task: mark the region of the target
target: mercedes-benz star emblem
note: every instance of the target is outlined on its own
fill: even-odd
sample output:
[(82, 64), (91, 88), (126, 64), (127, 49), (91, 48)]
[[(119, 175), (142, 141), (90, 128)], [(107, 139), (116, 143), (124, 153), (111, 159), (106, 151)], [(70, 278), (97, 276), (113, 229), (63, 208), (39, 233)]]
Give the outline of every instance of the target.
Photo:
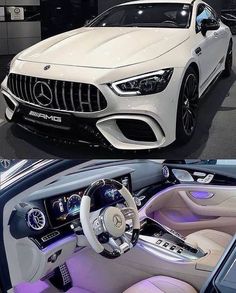
[(49, 85), (45, 82), (41, 81), (39, 81), (34, 85), (33, 89), (33, 93), (36, 100), (41, 106), (48, 106), (52, 103), (53, 99), (53, 95)]
[(115, 215), (113, 218), (113, 222), (116, 227), (119, 228), (122, 226), (122, 220), (120, 216), (119, 215)]

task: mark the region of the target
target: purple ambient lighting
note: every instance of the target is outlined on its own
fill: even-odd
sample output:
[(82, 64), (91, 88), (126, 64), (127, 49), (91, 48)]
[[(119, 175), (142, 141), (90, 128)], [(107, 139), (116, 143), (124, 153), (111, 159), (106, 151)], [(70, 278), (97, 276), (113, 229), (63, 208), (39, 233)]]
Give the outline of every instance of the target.
[[(173, 210), (169, 210), (166, 212), (166, 216), (173, 221), (177, 223), (179, 223), (194, 222), (199, 221), (199, 217), (196, 215), (192, 214), (188, 214), (188, 215), (180, 213), (179, 211)], [(160, 221), (161, 223), (161, 220), (158, 213), (154, 213), (153, 217), (150, 217), (157, 221)]]
[(202, 191), (193, 191), (195, 192), (190, 192), (191, 196), (192, 196), (197, 199), (208, 199), (212, 197), (213, 197), (214, 194), (208, 192)]
[(17, 293), (39, 293), (46, 292), (46, 290), (50, 288), (48, 284), (46, 282), (40, 281), (38, 281), (34, 283), (23, 283), (18, 285), (14, 288), (14, 292)]

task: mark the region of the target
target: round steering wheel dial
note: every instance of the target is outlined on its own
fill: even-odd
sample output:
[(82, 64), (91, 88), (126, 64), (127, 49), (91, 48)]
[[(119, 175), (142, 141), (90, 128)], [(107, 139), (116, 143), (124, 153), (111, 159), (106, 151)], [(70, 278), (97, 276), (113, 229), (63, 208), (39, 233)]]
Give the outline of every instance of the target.
[[(107, 258), (117, 258), (135, 246), (138, 240), (140, 227), (139, 217), (137, 208), (132, 195), (127, 188), (117, 181), (110, 179), (103, 179), (95, 182), (88, 187), (83, 196), (81, 201), (80, 216), (81, 224), (85, 235), (92, 248), (98, 253)], [(125, 200), (127, 207), (110, 206), (95, 212), (90, 213), (91, 202), (96, 193), (97, 190), (105, 186), (116, 189)], [(132, 221), (132, 236), (127, 235), (126, 231), (127, 221)], [(105, 248), (104, 244), (108, 244)]]

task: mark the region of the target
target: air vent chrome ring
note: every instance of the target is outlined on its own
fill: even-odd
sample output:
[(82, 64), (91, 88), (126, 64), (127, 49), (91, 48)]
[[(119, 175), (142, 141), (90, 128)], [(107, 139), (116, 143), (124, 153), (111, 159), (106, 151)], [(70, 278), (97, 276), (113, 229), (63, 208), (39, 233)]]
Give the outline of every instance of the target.
[(36, 208), (32, 208), (27, 212), (26, 219), (27, 224), (29, 228), (33, 230), (38, 231), (42, 230), (45, 226), (46, 224), (46, 219), (44, 214), (40, 209)]

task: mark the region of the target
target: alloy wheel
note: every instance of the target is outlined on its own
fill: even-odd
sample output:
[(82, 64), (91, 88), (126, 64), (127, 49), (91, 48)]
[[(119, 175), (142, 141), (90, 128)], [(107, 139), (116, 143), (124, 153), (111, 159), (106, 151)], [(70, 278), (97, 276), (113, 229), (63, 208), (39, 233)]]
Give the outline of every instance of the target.
[(185, 82), (183, 93), (182, 115), (182, 120), (184, 128), (185, 133), (190, 137), (195, 129), (197, 119), (198, 105), (198, 81), (197, 77), (193, 74), (189, 74)]

